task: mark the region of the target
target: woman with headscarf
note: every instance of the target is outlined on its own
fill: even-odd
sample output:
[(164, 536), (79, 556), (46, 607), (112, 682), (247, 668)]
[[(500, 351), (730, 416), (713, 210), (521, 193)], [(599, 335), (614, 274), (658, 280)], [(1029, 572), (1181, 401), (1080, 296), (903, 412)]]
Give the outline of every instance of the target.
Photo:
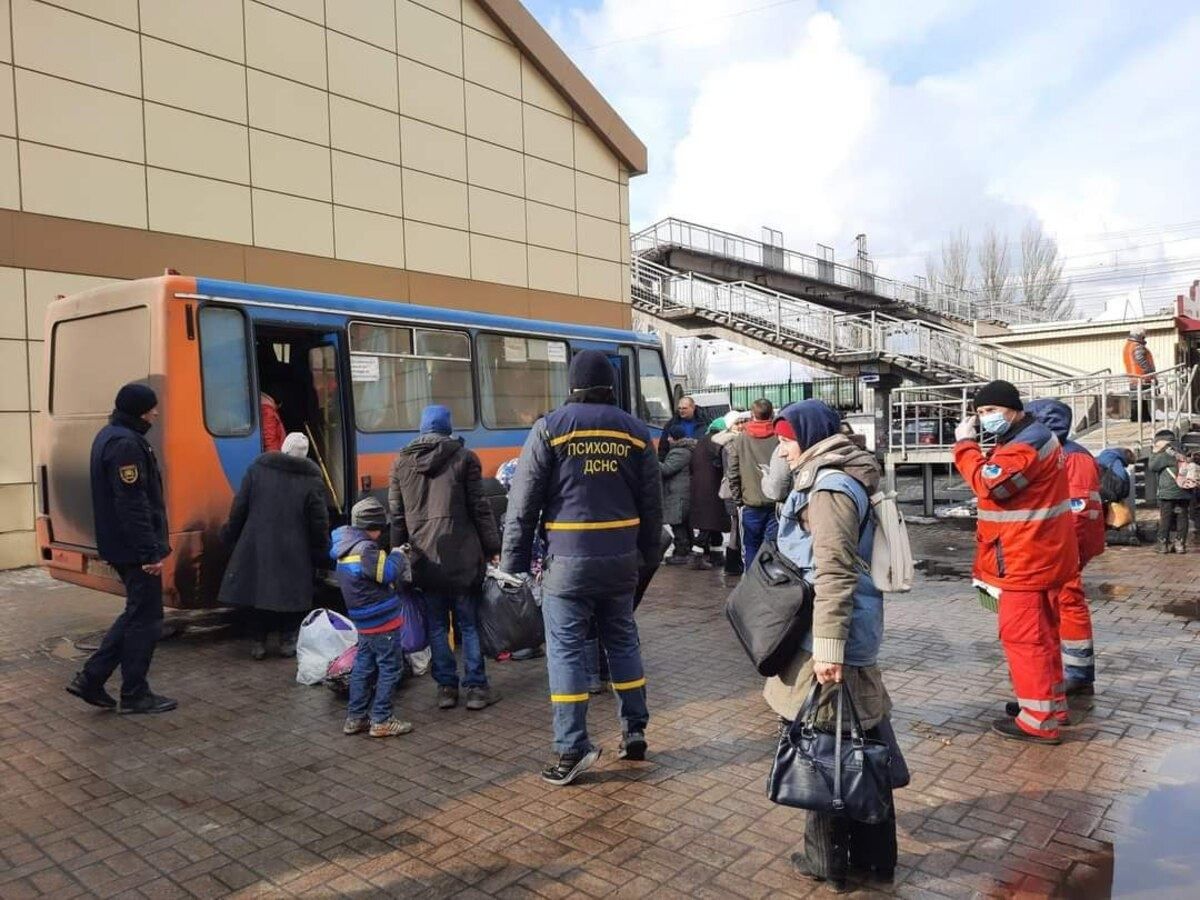
[[(874, 530), (869, 501), (880, 485), (880, 469), (873, 455), (855, 445), (842, 430), (838, 413), (821, 401), (808, 400), (785, 407), (775, 424), (780, 443), (777, 454), (790, 479), (792, 487), (781, 506), (777, 542), (780, 550), (805, 570), (814, 590), (812, 628), (793, 658), (779, 675), (766, 680), (763, 697), (788, 726), (795, 719), (815, 680), (823, 685), (842, 684), (852, 695), (867, 736), (889, 743), (898, 759), (900, 754), (889, 720), (891, 705), (877, 662), (883, 631), (883, 598), (860, 561), (871, 557)], [(791, 856), (796, 872), (811, 879), (828, 882), (837, 892), (845, 891), (851, 873), (864, 880), (890, 881), (897, 861), (895, 816), (876, 826), (809, 811), (803, 849)], [(817, 727), (832, 730), (835, 690), (824, 689), (821, 694), (817, 718)]]
[(330, 541), (326, 492), (319, 467), (308, 458), (309, 441), (302, 433), (288, 433), (279, 452), (264, 452), (249, 467), (233, 502), (228, 522), (222, 530), (222, 540), (232, 551), (218, 596), (219, 603), (251, 610), (252, 638), (251, 658), (258, 660), (266, 658), (268, 638), (278, 637), (280, 656), (294, 656), (298, 623), (311, 608), (315, 590), (314, 570), (326, 564)]

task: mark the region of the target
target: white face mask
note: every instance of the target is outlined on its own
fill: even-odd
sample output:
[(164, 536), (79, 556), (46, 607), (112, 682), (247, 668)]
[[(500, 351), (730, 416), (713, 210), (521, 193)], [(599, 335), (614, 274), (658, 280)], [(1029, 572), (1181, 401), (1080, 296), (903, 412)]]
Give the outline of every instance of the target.
[(991, 434), (998, 436), (1003, 435), (1010, 428), (1010, 423), (1003, 412), (997, 411), (980, 416), (980, 424), (983, 430)]

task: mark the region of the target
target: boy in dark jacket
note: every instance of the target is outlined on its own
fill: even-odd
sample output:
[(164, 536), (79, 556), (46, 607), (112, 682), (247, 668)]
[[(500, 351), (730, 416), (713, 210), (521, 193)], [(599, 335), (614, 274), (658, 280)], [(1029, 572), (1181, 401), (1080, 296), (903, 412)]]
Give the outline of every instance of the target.
[[(370, 737), (385, 737), (406, 734), (412, 730), (412, 724), (392, 716), (392, 695), (401, 675), (402, 659), (400, 632), (402, 624), (398, 587), (407, 566), (399, 548), (387, 554), (376, 544), (387, 524), (385, 509), (378, 501), (370, 497), (357, 502), (351, 509), (351, 525), (338, 528), (333, 533), (331, 556), (337, 563), (336, 573), (348, 614), (358, 630), (357, 653), (350, 678), (350, 694), (343, 734), (352, 735), (369, 729)], [(375, 680), (373, 696), (369, 686)]]

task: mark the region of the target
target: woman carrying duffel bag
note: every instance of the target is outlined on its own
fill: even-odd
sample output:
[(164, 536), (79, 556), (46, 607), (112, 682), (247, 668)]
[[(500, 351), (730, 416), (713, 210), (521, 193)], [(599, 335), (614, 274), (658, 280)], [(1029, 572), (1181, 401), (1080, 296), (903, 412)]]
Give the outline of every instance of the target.
[[(883, 636), (883, 596), (870, 579), (869, 563), (875, 527), (868, 498), (878, 490), (881, 474), (874, 456), (840, 433), (839, 415), (822, 401), (808, 400), (785, 407), (776, 421), (780, 455), (792, 473), (792, 490), (781, 507), (777, 544), (779, 552), (805, 571), (813, 587), (812, 626), (787, 666), (765, 682), (764, 698), (783, 721), (780, 753), (785, 752), (789, 733), (796, 735), (809, 723), (819, 732), (833, 733), (839, 695), (849, 692), (865, 740), (886, 743), (893, 756), (891, 788), (907, 783), (907, 773), (888, 718), (892, 706), (876, 661)], [(848, 890), (848, 880), (889, 882), (893, 877), (897, 854), (895, 812), (889, 803), (881, 821), (874, 825), (854, 820), (844, 812), (808, 811), (803, 850), (792, 855), (793, 866), (803, 877), (828, 882), (836, 892)], [(806, 710), (805, 722), (795, 723), (812, 692), (814, 681), (823, 686), (841, 683), (841, 690), (816, 691), (815, 710)], [(780, 774), (778, 763), (772, 781)]]

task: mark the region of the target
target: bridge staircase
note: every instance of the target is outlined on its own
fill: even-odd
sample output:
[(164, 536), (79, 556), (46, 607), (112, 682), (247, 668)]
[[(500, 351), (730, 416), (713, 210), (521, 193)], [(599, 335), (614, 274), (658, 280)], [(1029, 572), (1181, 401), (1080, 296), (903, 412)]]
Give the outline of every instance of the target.
[(847, 265), (694, 223), (668, 217), (631, 236), (633, 255), (681, 272), (688, 271), (721, 281), (749, 283), (844, 313), (878, 312), (900, 320), (917, 320), (967, 333), (973, 332), (976, 322), (995, 322), (1003, 325), (1040, 321), (1028, 308), (1017, 304), (989, 302), (970, 291), (948, 294), (876, 275), (869, 260)]
[(904, 381), (922, 385), (956, 384), (1003, 377), (1010, 380), (1059, 379), (1083, 376), (1081, 371), (1041, 358), (1017, 352), (945, 326), (919, 319), (904, 319), (879, 312), (841, 313), (817, 303), (746, 282), (727, 282), (690, 271), (682, 272), (637, 255), (632, 260), (632, 301), (635, 309), (659, 321), (667, 330), (726, 340), (776, 356), (791, 357), (816, 368), (873, 381), (891, 380), (894, 386)]

